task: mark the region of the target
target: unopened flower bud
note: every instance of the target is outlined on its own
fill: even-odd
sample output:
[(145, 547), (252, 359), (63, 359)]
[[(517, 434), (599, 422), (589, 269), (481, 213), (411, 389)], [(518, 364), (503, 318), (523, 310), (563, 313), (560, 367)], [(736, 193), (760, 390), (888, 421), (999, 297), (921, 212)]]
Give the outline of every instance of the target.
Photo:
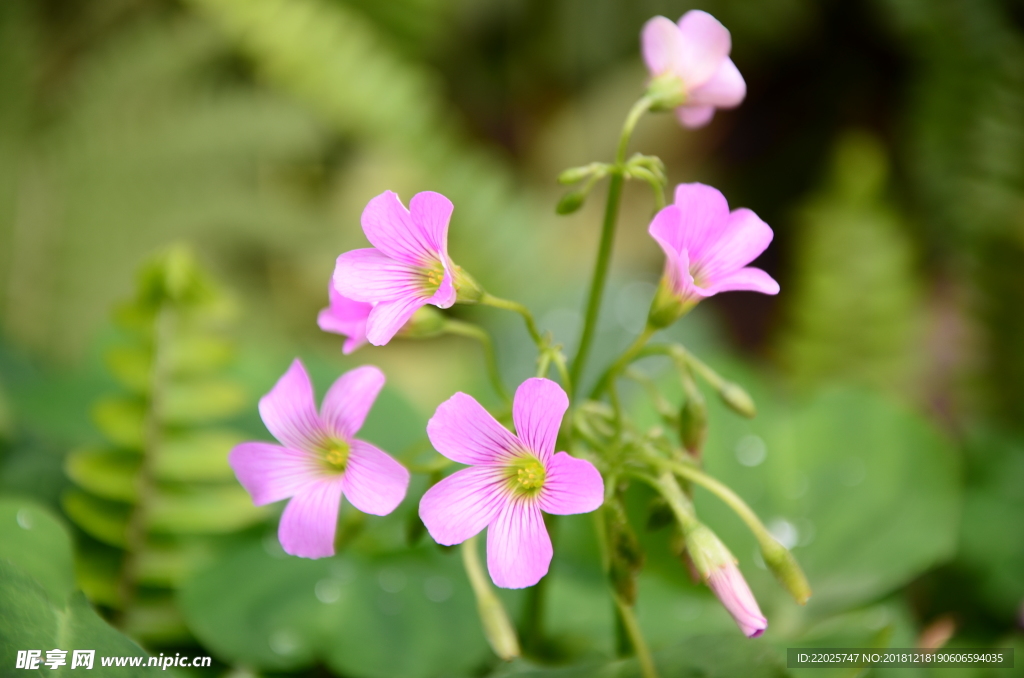
[(784, 546), (774, 539), (766, 537), (760, 544), (762, 557), (766, 565), (780, 583), (800, 605), (804, 605), (811, 596), (811, 589), (804, 573), (791, 552)]
[(556, 213), (562, 215), (570, 214), (578, 210), (583, 204), (587, 195), (589, 186), (566, 193), (559, 201), (556, 207)]
[(756, 637), (762, 634), (767, 627), (767, 621), (761, 612), (755, 598), (737, 566), (736, 561), (728, 549), (711, 530), (701, 523), (686, 532), (686, 547), (695, 567), (746, 636)]
[(457, 303), (477, 303), (482, 297), (485, 291), (474, 278), (459, 266), (454, 266), (454, 284), (457, 295), (456, 299)]
[(421, 306), (403, 326), (399, 332), (399, 336), (406, 338), (430, 338), (440, 334), (444, 331), (445, 316), (432, 306)]
[(695, 388), (695, 393), (688, 397), (681, 408), (679, 418), (680, 438), (685, 449), (693, 455), (699, 455), (703, 448), (707, 433), (707, 407), (703, 397)]
[(756, 407), (754, 402), (750, 395), (740, 386), (731, 382), (724, 382), (719, 389), (719, 394), (722, 399), (732, 410), (741, 415), (748, 418), (753, 418), (756, 414)]

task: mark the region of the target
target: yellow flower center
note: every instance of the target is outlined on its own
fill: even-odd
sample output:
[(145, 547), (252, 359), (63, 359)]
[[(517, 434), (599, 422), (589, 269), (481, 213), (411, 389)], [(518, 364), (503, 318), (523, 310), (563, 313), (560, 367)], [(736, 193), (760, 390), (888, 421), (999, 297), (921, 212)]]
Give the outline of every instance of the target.
[(543, 487), (546, 477), (546, 471), (542, 463), (531, 454), (513, 461), (508, 468), (508, 476), (511, 489), (517, 494), (533, 496)]
[(538, 489), (543, 486), (546, 474), (544, 469), (538, 462), (532, 462), (524, 468), (518, 469), (517, 476), (517, 482), (526, 489)]
[(423, 269), (424, 283), (428, 291), (434, 292), (441, 286), (445, 272), (443, 266), (440, 262), (436, 262), (429, 268)]
[(323, 457), (326, 464), (331, 470), (341, 471), (345, 470), (351, 449), (350, 444), (344, 441), (335, 439), (331, 439), (327, 443)]

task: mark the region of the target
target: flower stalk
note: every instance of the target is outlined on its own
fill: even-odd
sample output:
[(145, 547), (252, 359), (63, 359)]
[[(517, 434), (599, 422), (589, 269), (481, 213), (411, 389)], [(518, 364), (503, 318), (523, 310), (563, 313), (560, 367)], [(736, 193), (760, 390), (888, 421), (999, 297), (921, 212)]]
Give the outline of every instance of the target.
[(521, 652), (517, 634), (504, 607), (486, 576), (480, 560), (475, 536), (464, 541), (460, 549), (464, 567), (474, 593), (485, 636), (496, 655), (505, 661), (509, 661), (519, 656)]

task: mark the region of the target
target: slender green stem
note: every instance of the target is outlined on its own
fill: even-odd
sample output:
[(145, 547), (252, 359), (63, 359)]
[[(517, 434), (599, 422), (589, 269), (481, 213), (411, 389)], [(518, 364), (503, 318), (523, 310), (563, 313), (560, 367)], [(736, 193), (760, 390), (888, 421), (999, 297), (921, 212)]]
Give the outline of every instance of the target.
[(623, 624), (624, 629), (635, 652), (641, 669), (641, 673), (644, 678), (658, 678), (658, 673), (652, 656), (644, 638), (633, 608), (617, 594), (613, 592), (612, 595), (615, 602), (619, 617)]
[(590, 394), (591, 399), (597, 399), (605, 389), (610, 387), (617, 376), (622, 371), (634, 360), (638, 357), (649, 339), (657, 330), (648, 325), (636, 339), (604, 373)]
[(538, 348), (543, 348), (545, 343), (541, 334), (538, 329), (531, 313), (527, 307), (521, 303), (496, 297), (488, 293), (484, 292), (478, 303), (497, 308), (508, 310), (520, 314), (523, 318), (530, 336)]
[(475, 596), (485, 635), (494, 652), (503, 660), (511, 660), (521, 653), (516, 633), (500, 600), (493, 589), (484, 571), (480, 560), (475, 536), (462, 543), (460, 548), (465, 569)]
[(594, 337), (613, 247), (619, 205), (623, 183), (622, 167), (632, 133), (641, 116), (648, 110), (655, 101), (645, 95), (635, 103), (627, 116), (621, 132), (611, 179), (609, 185), (605, 211), (597, 257), (587, 298), (584, 325), (578, 349), (570, 370), (570, 377), (573, 384), (579, 384)]
[(448, 333), (472, 338), (478, 341), (482, 347), (490, 380), (495, 391), (505, 402), (510, 402), (511, 398), (503, 383), (497, 362), (492, 340), (489, 333), (481, 327), (471, 323), (450, 319), (446, 319), (443, 330)]
[(690, 465), (672, 461), (652, 455), (648, 457), (657, 465), (690, 481), (705, 488), (717, 496), (737, 514), (749, 528), (760, 543), (766, 539), (772, 542), (776, 541), (752, 509), (730, 488), (711, 476)]
[(538, 366), (536, 376), (539, 377), (546, 378), (552, 362), (552, 356), (550, 351), (545, 351), (538, 357)]

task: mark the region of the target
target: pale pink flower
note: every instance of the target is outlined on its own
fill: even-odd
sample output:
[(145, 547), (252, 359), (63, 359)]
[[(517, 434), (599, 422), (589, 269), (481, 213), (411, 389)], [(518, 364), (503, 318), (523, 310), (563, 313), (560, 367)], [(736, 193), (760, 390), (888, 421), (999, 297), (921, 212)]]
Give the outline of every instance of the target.
[(729, 56), (731, 49), (731, 37), (729, 32), (714, 16), (699, 10), (691, 10), (684, 14), (677, 24), (662, 16), (654, 17), (645, 24), (642, 33), (642, 52), (649, 71), (655, 80), (671, 80), (674, 88), (677, 80), (684, 102), (676, 108), (677, 117), (684, 126), (695, 128), (707, 124), (713, 116), (716, 108), (731, 108), (740, 104), (746, 93), (746, 85), (741, 75)]
[(329, 306), (319, 312), (317, 320), (320, 329), (346, 337), (342, 350), (344, 354), (349, 355), (367, 342), (366, 331), (367, 320), (373, 307), (372, 304), (356, 301), (343, 296), (335, 289), (332, 281), (329, 285)]
[(290, 498), (281, 518), (278, 535), (283, 549), (289, 554), (310, 558), (330, 556), (334, 553), (334, 539), (341, 499), (344, 494), (359, 511), (375, 515), (385, 515), (393, 511), (405, 497), (410, 473), (389, 455), (367, 442), (355, 438), (385, 381), (383, 373), (375, 366), (362, 366), (341, 375), (329, 389), (318, 413), (315, 405), (312, 386), (304, 366), (297, 358), (270, 392), (259, 401), (259, 411), (264, 423), (281, 445), (259, 442), (247, 442), (236, 446), (229, 455), (229, 461), (239, 481), (252, 497), (254, 504), (262, 505)]
[(762, 269), (746, 266), (765, 250), (773, 238), (773, 230), (750, 209), (742, 208), (730, 212), (726, 199), (718, 189), (699, 183), (677, 185), (675, 202), (659, 211), (650, 225), (649, 232), (666, 254), (665, 281), (670, 292), (683, 304), (692, 304), (702, 299), (725, 291), (752, 291), (773, 295), (779, 292), (779, 284)]
[(555, 450), (556, 438), (569, 402), (565, 392), (553, 381), (534, 377), (520, 384), (513, 402), (513, 418), (518, 436), (501, 426), (474, 398), (459, 392), (440, 405), (426, 428), (433, 447), (451, 460), (472, 466), (452, 474), (429, 489), (421, 500), (419, 513), (431, 536), (441, 545), (459, 544), (487, 527), (487, 562), (492, 581), (502, 588), (521, 588), (534, 585), (547, 573), (554, 552), (541, 513), (572, 514), (594, 511), (603, 503), (603, 477), (591, 463)]
[(748, 637), (756, 637), (762, 635), (768, 625), (749, 587), (735, 563), (730, 560), (708, 573), (707, 583), (742, 631)]
[(346, 252), (338, 257), (333, 279), (337, 293), (355, 301), (373, 304), (366, 323), (366, 339), (373, 345), (385, 345), (417, 310), (427, 303), (447, 309), (456, 302), (455, 269), (447, 253), (447, 231), (454, 205), (440, 193), (424, 192), (413, 195), (408, 211), (394, 192), (387, 191), (370, 200), (362, 214), (361, 222), (364, 233), (374, 247)]

